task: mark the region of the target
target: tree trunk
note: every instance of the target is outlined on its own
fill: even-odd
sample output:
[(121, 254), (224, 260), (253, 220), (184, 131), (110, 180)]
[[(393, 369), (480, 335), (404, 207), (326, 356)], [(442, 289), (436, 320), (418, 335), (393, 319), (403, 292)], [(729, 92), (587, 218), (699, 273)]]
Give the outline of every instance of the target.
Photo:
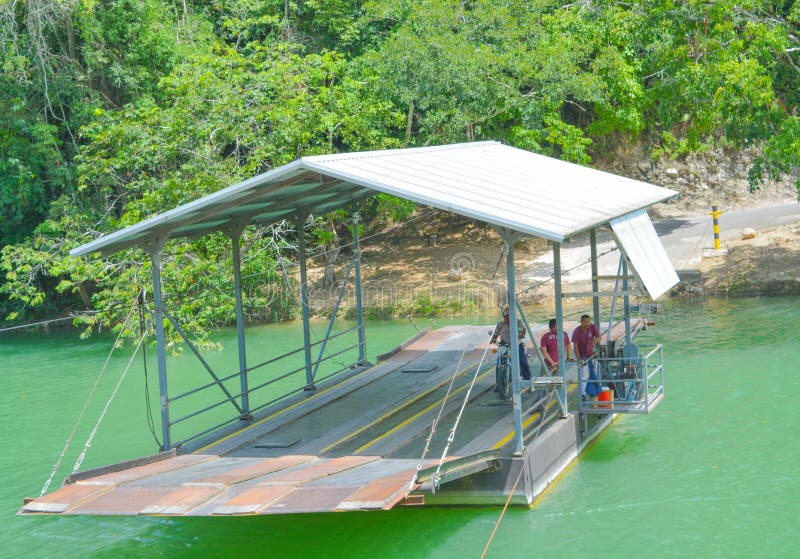
[(335, 264), (341, 249), (338, 245), (338, 237), (331, 244), (327, 245), (324, 260), (324, 269), (323, 284), (327, 287), (333, 286), (336, 282)]

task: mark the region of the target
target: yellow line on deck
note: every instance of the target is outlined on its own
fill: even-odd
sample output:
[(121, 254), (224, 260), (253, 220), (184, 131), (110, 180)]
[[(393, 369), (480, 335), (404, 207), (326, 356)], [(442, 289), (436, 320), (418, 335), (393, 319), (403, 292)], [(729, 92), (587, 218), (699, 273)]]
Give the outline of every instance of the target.
[[(497, 442), (492, 448), (494, 450), (500, 449), (512, 439), (515, 435), (515, 431), (512, 431)], [(523, 422), (522, 425), (523, 429), (532, 423), (536, 419), (542, 415), (538, 412), (536, 412)], [(567, 389), (568, 394), (575, 391), (578, 385), (572, 385)], [(550, 406), (557, 404), (551, 401)]]
[[(445, 398), (441, 398), (419, 412), (413, 415), (393, 428), (365, 444), (354, 451), (353, 454), (358, 454), (367, 448), (390, 435), (409, 424), (415, 420), (440, 404)], [(452, 392), (451, 395), (455, 395), (467, 389), (469, 385), (467, 384)], [(476, 382), (488, 375), (488, 374), (493, 371), (489, 370), (477, 377)]]
[(334, 389), (347, 384), (360, 377), (381, 364), (379, 363), (361, 372), (356, 374), (345, 380), (321, 391), (317, 392), (310, 398), (299, 401), (292, 405), (284, 409), (278, 411), (256, 422), (230, 434), (193, 452), (193, 454), (199, 454), (208, 449), (231, 439), (245, 432), (293, 409), (308, 401), (309, 399), (318, 397)]
[[(374, 420), (324, 448), (320, 452), (320, 454), (324, 453), (349, 440), (394, 414), (425, 397), (449, 382), (449, 379), (446, 380), (434, 386), (420, 394), (411, 400), (405, 401), (400, 405), (390, 410)], [(475, 364), (467, 366), (456, 373), (456, 377), (461, 376)]]

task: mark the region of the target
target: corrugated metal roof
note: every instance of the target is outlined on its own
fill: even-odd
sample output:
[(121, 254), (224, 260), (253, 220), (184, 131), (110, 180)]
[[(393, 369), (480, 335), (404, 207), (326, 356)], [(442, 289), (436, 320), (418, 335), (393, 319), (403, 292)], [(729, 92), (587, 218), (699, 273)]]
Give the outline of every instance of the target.
[(528, 234), (560, 242), (574, 234), (608, 222), (613, 219), (672, 197), (676, 192), (646, 183), (532, 153), (495, 142), (477, 142), (431, 147), (306, 157), (93, 241), (71, 251), (71, 255), (78, 256), (97, 251), (109, 254), (159, 238), (200, 235), (240, 224), (268, 224), (304, 212), (321, 215), (382, 192)]
[(678, 283), (679, 279), (646, 211), (642, 209), (609, 221), (618, 245), (627, 257), (639, 282), (646, 290), (653, 300), (657, 299), (673, 286)]

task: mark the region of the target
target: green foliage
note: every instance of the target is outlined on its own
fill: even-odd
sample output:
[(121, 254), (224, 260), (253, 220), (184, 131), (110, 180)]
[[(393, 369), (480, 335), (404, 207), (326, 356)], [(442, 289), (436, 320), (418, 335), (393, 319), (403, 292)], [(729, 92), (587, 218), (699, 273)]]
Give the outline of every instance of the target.
[(77, 20), (77, 39), (81, 45), (79, 53), (81, 66), (88, 72), (84, 78), (90, 86), (102, 92), (104, 99), (115, 107), (119, 107), (144, 95), (154, 95), (157, 91), (158, 78), (170, 70), (180, 55), (190, 52), (181, 45), (181, 31), (169, 5), (159, 0), (115, 0), (103, 2), (84, 0), (82, 8), (73, 13)]
[[(630, 139), (651, 143), (653, 156), (677, 157), (719, 143), (734, 147), (759, 141), (765, 149), (751, 171), (752, 185), (797, 170), (800, 136), (797, 112), (800, 101), (800, 7), (792, 2), (737, 1), (570, 2), (559, 0), (230, 0), (166, 2), (155, 0), (45, 0), (0, 3), (0, 269), (0, 312), (12, 322), (88, 309), (77, 321), (87, 329), (120, 327), (140, 287), (150, 285), (149, 259), (138, 251), (75, 260), (66, 256), (69, 248), (308, 154), (389, 148), (489, 139), (583, 164), (613, 143)], [(194, 241), (168, 241), (163, 252), (165, 290), (174, 313), (201, 340), (208, 328), (233, 321), (230, 239), (217, 233)], [(294, 258), (294, 232), (284, 224), (246, 229), (241, 239), (246, 311), (251, 320), (282, 320), (296, 315), (295, 297), (276, 260), (281, 254)], [(364, 234), (411, 217), (416, 205), (382, 194), (360, 207)], [(333, 251), (349, 235), (351, 209), (313, 218), (309, 238)], [(428, 314), (445, 312), (447, 304), (421, 298), (406, 306), (374, 312)]]
[[(761, 157), (757, 158), (749, 173), (749, 178), (751, 189), (756, 189), (768, 178), (777, 179), (782, 175), (791, 173), (800, 167), (800, 117), (793, 116), (783, 121), (778, 131), (769, 139)], [(798, 199), (800, 199), (800, 178), (797, 178)]]
[(0, 245), (23, 241), (32, 231), (34, 226), (46, 216), (52, 200), (70, 189), (73, 182), (71, 169), (60, 152), (57, 126), (45, 122), (37, 116), (25, 99), (22, 91), (6, 83), (5, 91), (12, 92), (17, 96), (10, 98), (0, 97)]

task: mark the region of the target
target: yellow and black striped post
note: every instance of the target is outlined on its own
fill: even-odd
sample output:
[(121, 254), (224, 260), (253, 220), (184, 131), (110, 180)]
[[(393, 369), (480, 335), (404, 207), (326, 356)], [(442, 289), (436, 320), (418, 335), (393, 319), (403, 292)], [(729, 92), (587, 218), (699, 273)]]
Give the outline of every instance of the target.
[(712, 212), (708, 215), (711, 215), (713, 219), (714, 245), (714, 249), (721, 249), (719, 222), (718, 217), (724, 212), (718, 211), (716, 204), (712, 206)]

